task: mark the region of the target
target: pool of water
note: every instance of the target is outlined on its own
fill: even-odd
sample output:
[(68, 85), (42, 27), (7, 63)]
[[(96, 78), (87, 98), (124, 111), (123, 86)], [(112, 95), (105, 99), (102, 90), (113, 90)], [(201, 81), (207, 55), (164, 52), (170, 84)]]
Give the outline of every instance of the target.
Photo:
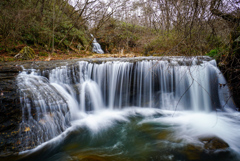
[[(121, 110), (103, 110), (98, 112), (86, 113), (78, 112), (79, 118), (72, 121), (72, 126), (60, 135), (47, 142), (44, 143), (32, 150), (20, 153), (16, 160), (41, 161), (67, 161), (76, 160), (119, 161), (162, 161), (175, 161), (198, 160), (210, 161), (214, 160), (225, 161), (230, 160), (235, 161), (239, 160), (240, 148), (239, 142), (240, 138), (240, 124), (239, 113), (229, 113), (217, 112), (211, 113), (181, 112), (169, 111), (147, 108), (131, 108)], [(202, 137), (216, 137), (223, 140), (227, 143), (229, 147), (218, 145), (214, 148), (207, 148), (205, 142), (200, 139)]]

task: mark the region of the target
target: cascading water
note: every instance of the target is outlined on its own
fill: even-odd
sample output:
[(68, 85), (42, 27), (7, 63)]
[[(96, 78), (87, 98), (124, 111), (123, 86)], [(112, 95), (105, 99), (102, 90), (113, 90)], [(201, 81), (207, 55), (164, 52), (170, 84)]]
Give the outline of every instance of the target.
[(94, 37), (91, 33), (92, 38), (94, 39), (92, 44), (93, 45), (92, 52), (100, 54), (104, 54), (104, 52), (101, 47), (99, 43), (97, 42), (96, 38), (94, 38)]
[[(77, 84), (78, 88), (70, 88), (75, 91), (69, 93), (80, 93), (79, 98), (74, 98), (79, 101), (79, 103), (82, 111), (105, 108), (112, 109), (119, 109), (130, 106), (145, 107), (152, 107), (169, 110), (175, 110), (176, 107), (179, 110), (211, 111), (217, 108), (222, 108), (229, 97), (230, 97), (227, 86), (225, 88), (221, 88), (218, 84), (226, 84), (226, 83), (214, 60), (200, 62), (198, 59), (182, 60), (182, 57), (177, 59), (169, 60), (155, 60), (135, 62), (110, 61), (99, 64), (90, 63), (85, 61), (80, 61), (78, 64), (68, 68), (63, 67), (55, 69), (50, 72), (49, 78), (50, 82), (55, 82), (64, 86), (71, 86)], [(227, 104), (231, 104), (231, 100), (229, 100)]]
[[(33, 71), (32, 74), (28, 75), (24, 72), (18, 76), (18, 87), (22, 90), (20, 90), (22, 98), (20, 98), (23, 109), (22, 110), (22, 116), (23, 120), (20, 126), (20, 131), (28, 132), (28, 138), (20, 141), (24, 142), (23, 146), (29, 146), (38, 145), (58, 135), (64, 131), (70, 124), (70, 113), (68, 108), (73, 106), (74, 100), (71, 100), (71, 97), (67, 97), (68, 93), (60, 94), (62, 86), (58, 87), (58, 90), (55, 89), (54, 84), (50, 85), (48, 80), (44, 77), (35, 75)], [(68, 101), (72, 101), (71, 105), (66, 102)]]
[[(56, 68), (49, 71), (27, 70), (18, 75), (18, 85), (22, 95), (23, 119), (21, 126), (21, 132), (25, 131), (29, 136), (27, 141), (38, 145), (52, 138), (57, 137), (33, 151), (34, 155), (30, 155), (30, 160), (36, 160), (35, 155), (43, 153), (46, 147), (50, 151), (39, 159), (58, 160), (80, 159), (105, 160), (190, 160), (187, 154), (183, 156), (181, 149), (189, 146), (186, 145), (193, 144), (199, 146), (204, 146), (197, 138), (203, 135), (211, 135), (219, 137), (228, 143), (231, 148), (226, 150), (228, 154), (230, 150), (233, 161), (240, 152), (240, 146), (236, 143), (239, 138), (240, 121), (234, 116), (239, 115), (233, 112), (219, 112), (223, 111), (234, 111), (235, 106), (231, 99), (225, 79), (217, 67), (215, 61), (207, 57), (193, 57), (189, 58), (181, 57), (164, 57), (155, 59), (147, 58), (141, 59), (140, 61), (123, 59), (114, 61), (100, 60), (95, 63), (84, 61), (80, 61), (75, 64)], [(217, 154), (209, 157), (218, 158)], [(157, 151), (164, 151), (165, 154), (161, 154)], [(217, 115), (211, 111), (219, 111)], [(219, 85), (224, 83), (224, 87)]]

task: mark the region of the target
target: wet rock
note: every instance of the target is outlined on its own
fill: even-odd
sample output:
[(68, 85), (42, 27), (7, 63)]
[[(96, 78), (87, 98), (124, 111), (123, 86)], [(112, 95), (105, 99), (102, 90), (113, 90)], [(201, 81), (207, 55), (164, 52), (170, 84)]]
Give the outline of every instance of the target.
[(227, 150), (225, 149), (229, 148), (229, 146), (225, 141), (220, 138), (219, 138), (216, 136), (208, 136), (206, 137), (202, 137), (198, 139), (204, 144), (204, 149), (207, 150), (215, 151), (218, 150)]
[[(23, 132), (21, 132), (20, 127), (22, 120), (22, 109), (20, 101), (20, 93), (19, 93), (16, 79), (19, 73), (25, 69), (31, 71), (31, 69), (35, 69), (40, 72), (44, 72), (40, 74), (48, 78), (49, 73), (46, 72), (54, 68), (76, 63), (77, 60), (73, 61), (68, 61), (70, 62), (62, 61), (56, 61), (52, 63), (47, 62), (0, 62), (0, 157), (11, 155), (13, 155), (19, 152), (24, 150), (31, 149), (38, 145), (36, 141), (29, 142), (29, 140), (33, 140), (27, 135), (32, 131), (30, 130), (35, 130), (36, 127), (28, 127), (24, 128)], [(32, 110), (33, 115), (33, 119), (35, 118), (35, 114), (36, 110)], [(43, 120), (40, 124), (44, 122)]]
[(199, 145), (189, 144), (186, 146), (185, 153), (186, 155), (189, 160), (200, 160), (201, 156), (203, 152), (203, 147)]
[(181, 153), (186, 156), (187, 159), (190, 160), (210, 160), (213, 158), (220, 158), (218, 159), (225, 158), (231, 158), (231, 156), (229, 152), (229, 146), (225, 141), (220, 138), (216, 136), (202, 136), (197, 139), (201, 142), (200, 143), (194, 144), (187, 144), (183, 151)]
[(19, 123), (22, 119), (22, 115), (19, 96), (17, 89), (16, 81), (16, 77), (21, 69), (17, 66), (1, 66), (0, 64), (0, 119), (0, 156), (9, 155), (18, 152), (18, 148), (16, 148), (18, 145), (18, 141)]

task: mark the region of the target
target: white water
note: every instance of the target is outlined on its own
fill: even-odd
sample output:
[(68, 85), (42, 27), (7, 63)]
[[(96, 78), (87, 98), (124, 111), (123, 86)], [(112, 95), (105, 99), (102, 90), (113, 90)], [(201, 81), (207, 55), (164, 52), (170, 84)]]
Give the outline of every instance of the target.
[[(70, 125), (70, 121), (71, 117), (70, 116), (69, 107), (74, 110), (75, 102), (69, 94), (59, 85), (55, 85), (58, 89), (54, 88), (54, 84), (50, 84), (48, 80), (45, 77), (39, 76), (33, 71), (31, 74), (26, 74), (26, 72), (22, 72), (17, 79), (20, 90), (21, 97), (20, 99), (22, 106), (22, 122), (20, 126), (20, 134), (21, 136), (23, 131), (28, 132), (28, 140), (22, 142), (27, 146), (32, 145), (37, 145), (48, 140), (53, 138), (61, 133)], [(31, 140), (35, 140), (34, 144)], [(62, 94), (58, 93), (62, 91)]]
[[(82, 154), (93, 150), (93, 155), (96, 155), (98, 151), (102, 151), (105, 148), (109, 148), (108, 152), (104, 152), (105, 155), (119, 156), (122, 158), (117, 160), (126, 160), (124, 154), (127, 150), (124, 145), (127, 142), (140, 136), (138, 132), (146, 125), (149, 126), (153, 125), (156, 127), (152, 129), (156, 133), (161, 134), (161, 129), (167, 129), (173, 132), (167, 136), (166, 141), (156, 140), (154, 144), (160, 144), (160, 147), (165, 146), (165, 148), (174, 150), (176, 147), (185, 148), (184, 145), (191, 144), (202, 146), (203, 143), (198, 140), (199, 137), (204, 136), (217, 136), (227, 142), (232, 150), (239, 154), (240, 150), (239, 139), (240, 126), (239, 113), (214, 113), (178, 112), (168, 111), (151, 108), (134, 108), (132, 107), (121, 110), (104, 110), (85, 115), (80, 119), (72, 121), (72, 126), (60, 135), (57, 137), (45, 143), (30, 151), (24, 152), (23, 154), (27, 153), (28, 155), (36, 152), (41, 154), (41, 151), (45, 152), (45, 149), (49, 149), (50, 153), (55, 152), (58, 147), (66, 147), (78, 144), (83, 146), (83, 149), (79, 148), (76, 152), (74, 151), (75, 154)], [(144, 152), (154, 150), (155, 147), (146, 148), (153, 143), (147, 143), (140, 146), (136, 142), (136, 146), (133, 143), (132, 147), (140, 157)], [(83, 141), (79, 140), (68, 142), (64, 141), (73, 133), (77, 133), (77, 136), (82, 137), (83, 140), (89, 140), (87, 148), (82, 143)], [(134, 133), (128, 133), (129, 128), (133, 128), (128, 124), (131, 124), (131, 118), (138, 117), (143, 116), (143, 120), (139, 122), (135, 125), (137, 128)], [(115, 140), (113, 145), (109, 147), (104, 147), (104, 144), (99, 147), (88, 145), (89, 142), (93, 144), (104, 137), (104, 142), (111, 142), (111, 139)], [(120, 138), (112, 138), (105, 134), (118, 134)], [(89, 136), (91, 138), (86, 137), (84, 131), (85, 128), (90, 131)], [(166, 157), (173, 156), (165, 153), (158, 153), (162, 156), (166, 155)], [(117, 126), (123, 127), (116, 131), (112, 129)], [(111, 153), (115, 148), (117, 149), (117, 153)], [(162, 116), (159, 117), (153, 116), (161, 114)], [(145, 138), (139, 137), (140, 141)], [(171, 160), (175, 161), (175, 159), (165, 159), (167, 160)], [(224, 161), (229, 160), (225, 158)], [(166, 150), (160, 148), (160, 150)], [(134, 158), (136, 157), (133, 153)], [(233, 160), (237, 161), (238, 159)], [(61, 143), (65, 142), (65, 144)]]
[[(38, 141), (38, 144), (55, 137), (64, 131), (71, 123), (70, 131), (83, 126), (87, 127), (93, 134), (98, 134), (105, 129), (115, 126), (117, 121), (130, 122), (129, 116), (136, 116), (139, 114), (145, 118), (139, 124), (155, 122), (161, 124), (165, 124), (175, 131), (175, 138), (179, 138), (189, 142), (197, 142), (197, 137), (203, 135), (214, 135), (219, 137), (226, 141), (234, 151), (240, 153), (240, 146), (238, 145), (240, 124), (238, 117), (238, 113), (212, 112), (217, 110), (226, 111), (231, 111), (235, 108), (230, 96), (227, 86), (220, 88), (219, 83), (225, 85), (226, 81), (217, 67), (214, 60), (209, 61), (199, 60), (199, 58), (185, 59), (180, 57), (161, 60), (145, 60), (137, 62), (131, 62), (111, 61), (95, 64), (84, 61), (77, 62), (77, 65), (60, 67), (49, 71), (49, 80), (37, 74), (38, 72), (33, 70), (30, 75), (25, 72), (18, 75), (18, 85), (22, 94), (23, 111), (28, 111), (28, 113), (23, 112), (23, 128), (27, 127), (38, 126), (39, 122), (42, 124), (38, 127), (43, 129), (42, 139)], [(39, 117), (32, 118), (31, 109), (35, 107), (39, 107)], [(165, 117), (152, 117), (156, 114), (161, 114)], [(32, 137), (33, 133), (30, 131), (28, 136)]]
[[(192, 65), (178, 65), (185, 62), (180, 58), (175, 59), (158, 61), (159, 60), (141, 61), (136, 63), (115, 61), (104, 62), (100, 64), (95, 64), (82, 61), (75, 67), (63, 67), (55, 69), (50, 72), (49, 81), (60, 84), (66, 88), (66, 86), (75, 86), (75, 88), (66, 89), (72, 96), (76, 100), (81, 100), (79, 103), (82, 111), (87, 111), (97, 109), (102, 109), (106, 108), (111, 109), (119, 109), (130, 106), (147, 107), (152, 107), (169, 110), (183, 110), (204, 111), (208, 112), (226, 107), (229, 105), (235, 107), (231, 101), (228, 86), (220, 87), (219, 84), (226, 84), (226, 81), (217, 67), (215, 61), (204, 61), (199, 65), (196, 64), (197, 58), (191, 60)], [(72, 93), (81, 93), (77, 96)]]
[(96, 38), (94, 38), (94, 37), (91, 33), (92, 38), (94, 39), (92, 44), (93, 45), (92, 52), (100, 54), (104, 54), (104, 52), (101, 47), (99, 43), (97, 42)]

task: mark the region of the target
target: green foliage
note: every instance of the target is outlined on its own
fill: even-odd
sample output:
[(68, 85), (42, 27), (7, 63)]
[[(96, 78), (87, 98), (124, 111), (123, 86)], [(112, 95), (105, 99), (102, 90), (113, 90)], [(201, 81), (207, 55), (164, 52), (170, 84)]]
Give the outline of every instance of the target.
[(224, 54), (224, 50), (221, 48), (214, 48), (216, 49), (213, 49), (209, 52), (205, 55), (215, 58), (216, 59), (217, 59), (223, 55)]
[(15, 59), (13, 58), (8, 58), (0, 57), (0, 62), (4, 62), (7, 61), (8, 62), (15, 61)]
[(50, 54), (53, 56), (54, 56), (58, 55), (55, 53)]
[(5, 60), (5, 58), (4, 57), (0, 57), (0, 62), (4, 62)]
[(83, 33), (84, 30), (82, 28), (78, 29), (77, 28), (73, 28), (69, 34), (69, 35), (72, 39), (73, 37), (77, 39), (76, 40), (82, 44), (82, 46), (84, 46), (88, 44), (88, 41), (84, 32)]
[(212, 35), (213, 34), (209, 35), (206, 37), (207, 43), (211, 46), (218, 47), (219, 48), (222, 44), (222, 40), (220, 36)]
[[(16, 0), (9, 0), (8, 2), (4, 1), (0, 3), (0, 37), (0, 47), (7, 52), (13, 50), (15, 46), (21, 45), (21, 43), (32, 46), (33, 45), (39, 45), (43, 47), (47, 46), (51, 47), (52, 43), (53, 27), (53, 1), (42, 1), (34, 0), (30, 1)], [(79, 42), (84, 46), (88, 43), (88, 39), (86, 35), (86, 30), (83, 26), (79, 25), (81, 19), (79, 19), (79, 22), (74, 19), (79, 13), (77, 12), (72, 15), (72, 6), (63, 0), (58, 0), (55, 6), (54, 29), (54, 43), (55, 48), (66, 48), (71, 45), (72, 40)], [(70, 32), (68, 34), (68, 30), (73, 26), (74, 26)], [(64, 42), (60, 43), (64, 37), (66, 37)]]
[(214, 57), (218, 55), (219, 51), (219, 49), (213, 49), (208, 53), (206, 54), (207, 56)]
[(116, 53), (123, 49), (127, 52), (134, 49), (135, 48), (137, 48), (140, 43), (139, 42), (143, 36), (150, 33), (151, 34), (150, 30), (144, 27), (143, 27), (129, 23), (118, 21), (115, 19), (110, 19), (96, 35), (102, 39), (97, 40), (101, 45), (104, 50), (111, 53)]
[(158, 53), (162, 51), (166, 51), (169, 50), (178, 44), (179, 40), (174, 31), (167, 33), (158, 33), (158, 36), (154, 38), (148, 43), (144, 45), (144, 54), (146, 55), (150, 53)]
[(11, 61), (15, 61), (15, 59), (13, 58), (7, 58), (6, 62), (7, 61), (10, 62)]
[(48, 53), (46, 52), (39, 52), (39, 56), (48, 56)]

